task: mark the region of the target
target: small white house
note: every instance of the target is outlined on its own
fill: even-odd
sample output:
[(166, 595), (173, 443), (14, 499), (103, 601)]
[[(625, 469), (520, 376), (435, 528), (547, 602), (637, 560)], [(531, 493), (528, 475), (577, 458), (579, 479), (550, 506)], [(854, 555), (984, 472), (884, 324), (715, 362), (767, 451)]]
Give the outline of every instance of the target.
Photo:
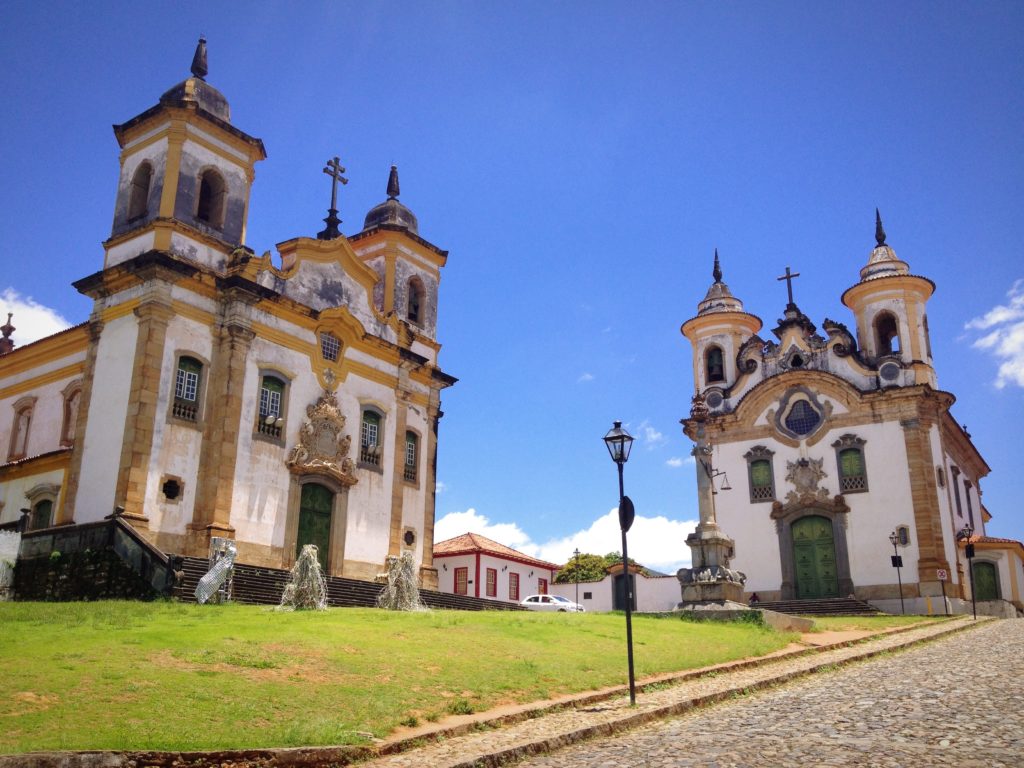
[[(623, 566), (619, 563), (608, 568), (606, 576), (599, 581), (559, 583), (553, 585), (551, 592), (579, 603), (589, 612), (625, 610)], [(679, 579), (674, 575), (647, 576), (639, 567), (634, 566), (630, 569), (634, 584), (633, 610), (639, 612), (660, 612), (673, 610), (681, 599), (681, 589)]]
[(532, 594), (548, 594), (559, 566), (530, 556), (475, 533), (467, 533), (435, 544), (433, 552), (438, 579), (438, 589), (442, 592), (508, 602), (518, 602)]

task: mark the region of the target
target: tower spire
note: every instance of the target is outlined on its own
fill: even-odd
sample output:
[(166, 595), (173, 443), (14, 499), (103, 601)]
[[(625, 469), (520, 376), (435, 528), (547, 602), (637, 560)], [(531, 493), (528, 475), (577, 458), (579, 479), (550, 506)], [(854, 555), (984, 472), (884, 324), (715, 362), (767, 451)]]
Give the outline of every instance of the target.
[(7, 323), (0, 328), (2, 335), (0, 339), (0, 354), (5, 354), (11, 352), (14, 348), (14, 343), (11, 336), (16, 329), (11, 323), (13, 313), (8, 312)]
[(878, 247), (885, 246), (886, 234), (884, 230), (880, 216), (879, 210), (876, 206), (876, 215), (875, 234), (876, 242)]
[(400, 193), (399, 179), (396, 165), (391, 165), (387, 186), (387, 190), (388, 199), (392, 200), (396, 200)]
[(718, 252), (716, 246), (714, 253), (714, 257), (713, 276), (715, 283), (721, 283), (723, 275), (721, 269), (720, 265)]
[(197, 45), (191, 65), (191, 71), (194, 76), (203, 80), (208, 73), (206, 40), (204, 36), (200, 36)]

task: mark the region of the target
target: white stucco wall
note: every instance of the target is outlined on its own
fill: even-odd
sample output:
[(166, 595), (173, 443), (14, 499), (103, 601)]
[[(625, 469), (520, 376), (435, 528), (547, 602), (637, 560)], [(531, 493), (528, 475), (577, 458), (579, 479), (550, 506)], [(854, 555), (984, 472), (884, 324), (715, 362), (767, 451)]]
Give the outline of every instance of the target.
[[(648, 577), (637, 574), (634, 580), (636, 591), (636, 612), (661, 612), (673, 610), (681, 600), (681, 586), (676, 576)], [(579, 602), (589, 612), (613, 611), (614, 576), (609, 575), (597, 582), (581, 582), (578, 586)], [(577, 602), (577, 587), (574, 583), (560, 583), (554, 585), (551, 592)]]

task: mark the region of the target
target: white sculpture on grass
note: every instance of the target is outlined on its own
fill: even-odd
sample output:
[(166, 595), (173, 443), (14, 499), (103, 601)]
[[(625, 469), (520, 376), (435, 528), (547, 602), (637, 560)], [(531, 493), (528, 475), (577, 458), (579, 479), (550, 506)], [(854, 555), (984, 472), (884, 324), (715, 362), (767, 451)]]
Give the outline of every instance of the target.
[(199, 581), (195, 590), (195, 595), (198, 603), (203, 604), (209, 601), (220, 603), (230, 600), (233, 569), (237, 551), (236, 543), (232, 540), (220, 537), (211, 537), (210, 569)]
[(313, 610), (325, 610), (327, 606), (327, 587), (318, 557), (318, 550), (315, 545), (307, 544), (303, 546), (295, 565), (291, 570), (291, 579), (284, 589), (280, 606), (284, 610), (306, 609)]
[(385, 586), (378, 598), (378, 606), (386, 609), (405, 611), (428, 610), (421, 602), (417, 583), (416, 566), (415, 560), (412, 552), (406, 551), (400, 557), (392, 556), (387, 557), (387, 572), (379, 575), (377, 579), (384, 582)]

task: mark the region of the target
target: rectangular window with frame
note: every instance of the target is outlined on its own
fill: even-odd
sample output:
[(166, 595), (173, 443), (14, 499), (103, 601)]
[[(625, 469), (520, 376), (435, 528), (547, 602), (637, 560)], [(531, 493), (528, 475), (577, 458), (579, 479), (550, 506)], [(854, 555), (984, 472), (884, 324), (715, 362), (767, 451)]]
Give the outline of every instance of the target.
[(460, 567), (455, 569), (454, 576), (454, 592), (458, 595), (468, 595), (468, 567)]
[(414, 432), (406, 431), (405, 450), (405, 460), (403, 476), (405, 481), (415, 483), (417, 480), (418, 437)]
[(517, 603), (520, 599), (519, 580), (519, 573), (509, 573), (509, 600)]
[(751, 462), (749, 466), (750, 476), (750, 496), (752, 502), (773, 501), (775, 496), (772, 467), (770, 460), (760, 459)]
[(488, 568), (486, 571), (486, 597), (497, 597), (497, 569)]
[(363, 411), (360, 435), (360, 462), (380, 468), (382, 451), (381, 442), (381, 426), (382, 418), (380, 414), (368, 409)]
[(261, 379), (260, 388), (259, 409), (257, 425), (257, 432), (268, 437), (279, 438), (282, 432), (283, 416), (282, 408), (285, 389), (285, 382), (275, 376), (265, 375)]
[(177, 418), (188, 421), (197, 421), (199, 412), (198, 403), (201, 385), (202, 363), (192, 357), (182, 356), (178, 361), (175, 382), (174, 400), (172, 404), (172, 415)]
[(857, 492), (863, 492), (868, 490), (864, 458), (862, 450), (857, 448), (848, 448), (839, 451), (840, 489), (842, 493)]
[(321, 354), (324, 360), (335, 362), (339, 359), (341, 345), (339, 340), (334, 334), (327, 332), (320, 333)]

